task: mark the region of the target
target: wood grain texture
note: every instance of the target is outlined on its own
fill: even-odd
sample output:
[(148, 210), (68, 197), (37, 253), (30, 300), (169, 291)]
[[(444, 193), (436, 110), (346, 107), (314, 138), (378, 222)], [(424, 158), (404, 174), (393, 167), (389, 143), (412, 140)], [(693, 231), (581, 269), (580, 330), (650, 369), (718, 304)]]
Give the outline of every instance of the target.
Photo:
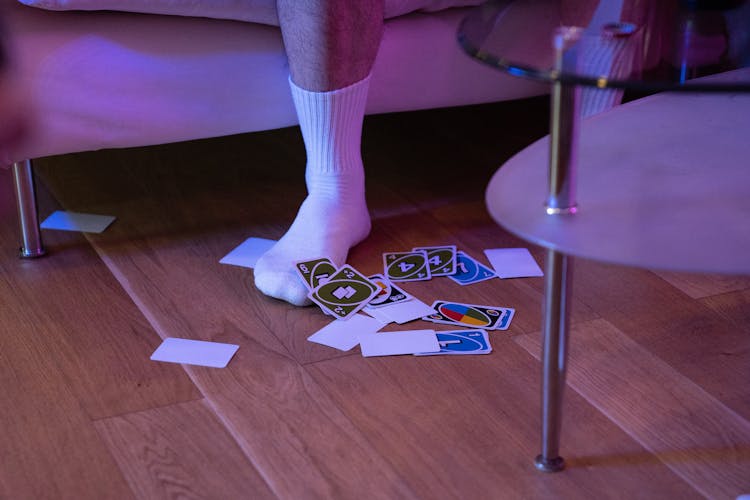
[[(350, 357), (313, 363), (307, 367), (318, 382), (332, 394), (336, 404), (344, 410), (352, 421), (367, 434), (378, 451), (391, 461), (421, 498), (643, 498), (694, 498), (697, 494), (663, 465), (648, 459), (649, 453), (605, 419), (579, 397), (572, 395), (566, 403), (570, 424), (565, 428), (564, 447), (571, 464), (564, 474), (541, 474), (532, 467), (532, 458), (539, 450), (539, 427), (538, 364), (508, 337), (492, 333), (493, 354), (485, 356), (362, 358)], [(608, 456), (629, 457), (623, 460), (608, 462), (599, 458)], [(643, 492), (643, 484), (651, 485), (647, 494)]]
[[(201, 432), (221, 426), (243, 454), (263, 478), (273, 494), (282, 498), (411, 498), (695, 498), (700, 492), (664, 465), (661, 441), (640, 442), (627, 435), (630, 429), (570, 390), (566, 404), (563, 451), (570, 468), (561, 475), (538, 474), (531, 463), (539, 448), (539, 363), (512, 339), (524, 342), (540, 328), (542, 279), (495, 280), (462, 288), (446, 278), (404, 285), (407, 290), (428, 303), (438, 298), (515, 307), (517, 314), (510, 332), (493, 332), (494, 354), (479, 357), (366, 359), (308, 342), (307, 337), (330, 320), (314, 308), (296, 308), (260, 295), (252, 285), (252, 270), (217, 264), (219, 259), (249, 236), (279, 238), (305, 195), (303, 177), (304, 151), (298, 129), (282, 130), (148, 148), (80, 154), (40, 160), (40, 172), (66, 209), (115, 214), (119, 220), (104, 233), (87, 238), (111, 273), (95, 291), (105, 297), (125, 293), (137, 308), (116, 303), (109, 328), (120, 332), (124, 325), (143, 325), (143, 338), (173, 336), (237, 343), (241, 348), (226, 370), (166, 365), (161, 390), (187, 376), (205, 397), (205, 404), (170, 401), (163, 415), (152, 403), (128, 402), (105, 420), (112, 453), (123, 459), (132, 453), (121, 436), (153, 437), (154, 428), (181, 449), (174, 459), (204, 456), (200, 448), (191, 448), (189, 431), (160, 422), (157, 414), (173, 420), (180, 414), (200, 422)], [(375, 220), (371, 238), (351, 251), (349, 262), (367, 273), (381, 270), (381, 252), (434, 243), (454, 243), (482, 261), (484, 248), (528, 246), (497, 226), (487, 215), (483, 202), (485, 184), (501, 162), (547, 131), (546, 102), (525, 102), (367, 117), (363, 147), (368, 176), (368, 203)], [(573, 323), (579, 325), (603, 318), (670, 370), (677, 383), (699, 385), (707, 396), (725, 404), (701, 408), (720, 422), (729, 407), (747, 419), (746, 371), (748, 299), (743, 290), (695, 299), (651, 272), (579, 262), (575, 271)], [(123, 333), (121, 339), (85, 343), (61, 350), (67, 360), (86, 347), (142, 350), (142, 341)], [(145, 465), (122, 462), (123, 473), (138, 491), (152, 491), (154, 477)], [(72, 371), (65, 380), (69, 393), (84, 395), (95, 383)], [(68, 323), (87, 316), (91, 299), (66, 301)], [(115, 371), (142, 370), (133, 354), (118, 360), (102, 355)], [(40, 303), (29, 323), (45, 325), (45, 317), (55, 318), (57, 306)], [(84, 244), (51, 239), (52, 250), (63, 256)], [(55, 337), (34, 336), (34, 349), (60, 348)], [(608, 391), (612, 405), (630, 405), (616, 389)], [(416, 322), (392, 329), (435, 327), (432, 323)], [(708, 471), (707, 483), (722, 482), (723, 475)], [(545, 251), (531, 246), (532, 253), (541, 265)], [(37, 439), (37, 454), (45, 454), (45, 443)], [(45, 285), (45, 270), (35, 279)], [(642, 391), (653, 390), (646, 377)], [(26, 474), (15, 485), (34, 479)]]
[[(733, 498), (750, 490), (750, 422), (727, 407), (700, 387), (606, 321), (595, 320), (575, 325), (571, 332), (568, 378), (569, 385), (700, 492), (710, 498)], [(537, 357), (540, 353), (540, 336), (524, 335), (514, 339)], [(748, 384), (741, 384), (746, 392)]]
[[(23, 305), (4, 300), (0, 312), (0, 423), (3, 432), (0, 453), (0, 499), (33, 498), (78, 499), (82, 498), (125, 499), (132, 498), (131, 492), (80, 403), (76, 394), (61, 375), (56, 354), (36, 337), (56, 334), (40, 324), (37, 317), (24, 309)], [(5, 291), (8, 282), (0, 277), (0, 285)]]
[(275, 497), (261, 477), (204, 401), (193, 401), (114, 417), (97, 421), (95, 425), (133, 490), (138, 498), (183, 498), (187, 499), (232, 498), (266, 499)]
[(693, 299), (698, 299), (730, 292), (741, 291), (750, 289), (750, 277), (724, 275), (681, 273), (662, 271), (654, 271), (654, 273), (674, 286)]
[(750, 336), (747, 325), (739, 327), (704, 305), (686, 295), (649, 271), (604, 265), (582, 260), (576, 260), (574, 288), (576, 295), (604, 319), (695, 382), (744, 417), (750, 419), (750, 401), (744, 384), (737, 384), (737, 380), (750, 380)]
[[(161, 340), (80, 234), (60, 231), (44, 231), (43, 235), (52, 255), (37, 260), (23, 260), (16, 258), (17, 235), (14, 217), (3, 217), (0, 226), (1, 251), (0, 272), (6, 284), (0, 288), (0, 300), (10, 308), (24, 310), (33, 317), (40, 331), (25, 334), (35, 336), (44, 335), (45, 344), (55, 364), (57, 376), (64, 378), (80, 400), (82, 406), (93, 419), (199, 398), (200, 394), (179, 367), (155, 364), (148, 359)], [(14, 215), (13, 196), (10, 192), (10, 172), (2, 170), (3, 214)], [(40, 210), (48, 214), (56, 207), (44, 189), (39, 189)]]
[[(263, 296), (248, 285), (249, 270), (217, 264), (221, 257), (248, 236), (273, 236), (252, 220), (259, 215), (269, 221), (281, 216), (273, 211), (277, 205), (287, 203), (282, 212), (294, 213), (288, 198), (278, 196), (287, 180), (271, 166), (264, 184), (245, 193), (229, 187), (236, 172), (228, 169), (206, 181), (207, 167), (202, 163), (184, 177), (179, 174), (186, 151), (196, 159), (215, 153), (215, 145), (205, 142), (183, 146), (172, 159), (167, 153), (157, 162), (148, 162), (136, 151), (119, 159), (124, 164), (107, 175), (115, 177), (117, 193), (109, 200), (100, 198), (103, 186), (95, 187), (97, 164), (86, 164), (92, 175), (77, 177), (74, 185), (62, 170), (49, 169), (45, 176), (52, 185), (59, 174), (57, 192), (64, 205), (68, 198), (74, 200), (70, 209), (84, 205), (88, 195), (92, 207), (119, 215), (117, 226), (89, 238), (122, 286), (162, 337), (169, 336), (240, 344), (240, 349), (228, 369), (217, 370), (188, 367), (188, 374), (245, 453), (265, 478), (274, 493), (284, 498), (317, 497), (352, 497), (372, 489), (392, 497), (408, 497), (412, 495), (391, 467), (330, 401), (298, 363), (318, 353), (327, 358), (341, 354), (303, 340), (328, 321), (319, 310), (295, 308)], [(237, 239), (232, 220), (239, 213), (248, 216), (244, 236)], [(301, 337), (305, 350), (291, 353), (287, 347), (296, 345), (291, 336)], [(237, 203), (237, 211), (228, 210), (227, 198)], [(162, 180), (174, 176), (172, 183)]]

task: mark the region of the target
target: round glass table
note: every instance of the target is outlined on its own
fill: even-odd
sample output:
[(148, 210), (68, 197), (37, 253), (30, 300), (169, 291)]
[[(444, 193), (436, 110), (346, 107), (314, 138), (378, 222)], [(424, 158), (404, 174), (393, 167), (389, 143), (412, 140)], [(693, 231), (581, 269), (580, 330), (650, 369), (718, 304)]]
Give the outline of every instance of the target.
[[(492, 0), (475, 9), (461, 24), (458, 35), (460, 45), (470, 56), (503, 72), (549, 83), (551, 99), (550, 134), (508, 160), (494, 175), (486, 191), (486, 204), (493, 219), (512, 233), (547, 249), (543, 314), (542, 393), (542, 450), (535, 463), (541, 471), (558, 471), (565, 467), (559, 452), (562, 398), (565, 378), (573, 256), (653, 269), (750, 275), (750, 0)], [(539, 32), (549, 30), (547, 38), (540, 43)]]

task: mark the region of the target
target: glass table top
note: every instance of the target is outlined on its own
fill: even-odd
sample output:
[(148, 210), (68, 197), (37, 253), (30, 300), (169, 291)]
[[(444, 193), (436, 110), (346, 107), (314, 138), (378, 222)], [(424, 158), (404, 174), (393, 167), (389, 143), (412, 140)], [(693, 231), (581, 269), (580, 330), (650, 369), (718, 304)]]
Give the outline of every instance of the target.
[(559, 82), (603, 88), (632, 89), (646, 92), (668, 90), (738, 92), (750, 91), (748, 72), (739, 72), (736, 78), (711, 79), (710, 75), (750, 66), (750, 0), (489, 0), (464, 19), (459, 28), (458, 39), (462, 48), (475, 59), (511, 74), (547, 82)]

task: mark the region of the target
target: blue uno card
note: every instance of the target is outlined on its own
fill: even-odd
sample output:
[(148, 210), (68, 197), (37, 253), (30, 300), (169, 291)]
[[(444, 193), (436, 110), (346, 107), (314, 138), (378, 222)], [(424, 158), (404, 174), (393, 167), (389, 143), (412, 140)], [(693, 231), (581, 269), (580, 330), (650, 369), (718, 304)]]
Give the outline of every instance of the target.
[(415, 355), (419, 356), (436, 355), (456, 355), (479, 354), (489, 354), (492, 350), (489, 341), (488, 335), (486, 331), (480, 329), (476, 330), (464, 330), (435, 332), (440, 346), (440, 351), (433, 353), (420, 353)]
[(461, 251), (457, 252), (456, 274), (449, 276), (452, 280), (462, 285), (467, 285), (491, 279), (496, 277), (496, 273), (491, 269)]

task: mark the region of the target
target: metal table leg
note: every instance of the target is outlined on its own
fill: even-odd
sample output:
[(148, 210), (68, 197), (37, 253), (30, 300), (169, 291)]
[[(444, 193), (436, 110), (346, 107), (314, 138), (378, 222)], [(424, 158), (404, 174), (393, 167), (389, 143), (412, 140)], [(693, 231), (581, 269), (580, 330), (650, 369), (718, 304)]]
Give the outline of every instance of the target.
[[(572, 281), (572, 258), (553, 250), (547, 250), (543, 312), (542, 433), (542, 450), (535, 460), (536, 468), (549, 473), (564, 469), (564, 461), (559, 452), (563, 395), (565, 384), (570, 295)], [(549, 216), (572, 216), (576, 211), (575, 186), (575, 174), (579, 111), (579, 88), (556, 81), (552, 86), (551, 104), (549, 173), (546, 211)], [(580, 28), (560, 27), (555, 34), (554, 43), (556, 51), (556, 68), (561, 71), (576, 65), (576, 45), (582, 33)]]
[(12, 167), (21, 233), (21, 240), (20, 257), (25, 258), (35, 258), (46, 254), (42, 241), (39, 226), (35, 188), (32, 165), (30, 160), (14, 163)]

